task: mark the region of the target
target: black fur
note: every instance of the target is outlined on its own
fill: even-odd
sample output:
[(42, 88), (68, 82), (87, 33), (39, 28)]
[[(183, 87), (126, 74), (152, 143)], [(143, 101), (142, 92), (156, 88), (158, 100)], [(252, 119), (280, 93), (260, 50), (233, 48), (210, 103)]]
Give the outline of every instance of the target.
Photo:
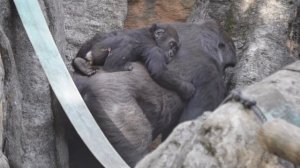
[[(112, 144), (128, 164), (132, 167), (150, 151), (150, 145), (153, 139), (163, 132), (168, 132), (169, 128), (174, 125), (180, 115), (183, 105), (180, 98), (174, 93), (162, 88), (152, 80), (147, 71), (141, 64), (133, 63), (133, 70), (110, 73), (101, 70), (97, 73), (89, 77), (74, 74), (73, 79), (88, 107), (98, 124)], [(88, 151), (74, 131), (70, 129), (71, 133), (68, 137), (70, 163), (70, 167), (75, 168), (82, 168), (89, 164), (89, 168), (97, 167), (101, 165), (94, 161), (93, 156)]]
[(174, 60), (167, 66), (167, 70), (160, 72), (158, 76), (154, 76), (155, 81), (164, 87), (176, 91), (181, 97), (190, 98), (185, 106), (181, 117), (181, 121), (191, 120), (201, 115), (205, 111), (210, 111), (217, 107), (225, 97), (226, 90), (223, 78), (225, 68), (236, 65), (236, 58), (235, 47), (232, 41), (216, 22), (212, 21), (207, 21), (199, 25), (190, 23), (178, 23), (172, 25), (177, 31), (181, 40), (181, 46)]
[(168, 25), (163, 25), (159, 26), (154, 24), (150, 27), (130, 30), (97, 35), (92, 39), (88, 41), (82, 46), (73, 62), (74, 70), (83, 74), (89, 76), (96, 72), (95, 66), (104, 65), (103, 69), (109, 72), (122, 71), (130, 71), (132, 68), (129, 62), (136, 61), (144, 61), (149, 73), (154, 75), (158, 71), (162, 71), (166, 69), (166, 65), (170, 62), (176, 53), (179, 47), (179, 40), (178, 35), (175, 29)]

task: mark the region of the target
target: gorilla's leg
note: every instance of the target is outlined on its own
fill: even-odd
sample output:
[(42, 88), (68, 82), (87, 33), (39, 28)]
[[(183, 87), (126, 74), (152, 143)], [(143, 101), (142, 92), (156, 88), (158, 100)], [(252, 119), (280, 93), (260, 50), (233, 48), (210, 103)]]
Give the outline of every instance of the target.
[(64, 113), (62, 108), (56, 97), (55, 97), (53, 93), (52, 96), (53, 98), (52, 107), (54, 118), (55, 140), (56, 150), (56, 156), (57, 167), (60, 168), (69, 168), (69, 154), (67, 138), (65, 126), (68, 121), (67, 117)]
[[(99, 101), (101, 96), (96, 98), (87, 91), (87, 94), (83, 95), (85, 101), (98, 124), (103, 131), (105, 135), (123, 159), (132, 167), (148, 153), (149, 153), (149, 145), (152, 141), (152, 131), (150, 123), (147, 120), (142, 111), (134, 99), (127, 99), (121, 96), (120, 101), (126, 101), (122, 103), (121, 102), (112, 100), (110, 97), (107, 97), (106, 101)], [(91, 153), (79, 137), (75, 131), (73, 127), (69, 129), (68, 140), (69, 156), (70, 164), (70, 168), (81, 168), (85, 167), (90, 168), (97, 168), (102, 167), (101, 165)], [(113, 103), (113, 106), (110, 104)]]
[(69, 162), (70, 168), (103, 168), (103, 167), (97, 160), (89, 150), (79, 136), (75, 131), (75, 130), (71, 125), (69, 122), (68, 129), (68, 138), (67, 136), (68, 142)]
[[(130, 92), (118, 92), (114, 86), (108, 86), (104, 83), (109, 81), (98, 83), (93, 83), (102, 79), (103, 79), (100, 75), (90, 80), (96, 79), (89, 84), (88, 89), (83, 96), (85, 101), (96, 121), (110, 142), (121, 156), (129, 165), (133, 167), (143, 156), (149, 152), (149, 144), (151, 144), (152, 138), (152, 127), (138, 104), (135, 99)], [(114, 85), (119, 88), (118, 84)]]

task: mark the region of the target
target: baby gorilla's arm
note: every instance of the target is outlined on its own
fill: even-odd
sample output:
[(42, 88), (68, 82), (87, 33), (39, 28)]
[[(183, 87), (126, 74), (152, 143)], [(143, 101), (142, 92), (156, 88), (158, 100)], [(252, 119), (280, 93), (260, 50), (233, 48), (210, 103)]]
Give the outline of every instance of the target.
[(151, 76), (156, 76), (160, 74), (167, 69), (167, 61), (168, 61), (166, 56), (162, 49), (156, 46), (155, 46), (150, 49), (145, 50), (145, 51), (142, 56), (146, 67), (147, 67), (148, 71), (149, 72)]
[(164, 71), (152, 77), (156, 82), (165, 88), (175, 91), (183, 100), (187, 100), (191, 98), (194, 95), (195, 89), (194, 85), (192, 83), (182, 80), (178, 75), (173, 73), (173, 72), (168, 71)]
[(178, 75), (171, 72), (167, 71), (167, 59), (165, 54), (161, 48), (157, 47), (153, 47), (143, 54), (144, 61), (149, 73), (150, 73), (151, 77), (159, 84), (164, 87), (168, 89), (176, 91), (184, 100), (191, 98), (195, 91), (195, 88), (193, 84), (185, 81), (181, 79)]
[(131, 63), (128, 61), (132, 61), (131, 60), (132, 47), (128, 45), (129, 46), (116, 48), (111, 50), (111, 52), (107, 57), (104, 64), (103, 69), (108, 72), (127, 71), (131, 71), (132, 69)]

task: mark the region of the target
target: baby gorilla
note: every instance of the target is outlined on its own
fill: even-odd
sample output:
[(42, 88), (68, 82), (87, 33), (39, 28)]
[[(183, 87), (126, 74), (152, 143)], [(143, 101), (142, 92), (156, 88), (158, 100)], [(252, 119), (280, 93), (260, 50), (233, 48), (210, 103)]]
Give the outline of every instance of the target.
[(158, 25), (154, 24), (150, 27), (109, 33), (102, 35), (97, 34), (94, 38), (86, 42), (81, 48), (73, 61), (73, 66), (76, 71), (88, 76), (93, 75), (96, 71), (97, 67), (103, 65), (103, 69), (108, 72), (123, 71), (131, 71), (132, 67), (130, 62), (139, 61), (144, 62), (150, 74), (154, 76), (166, 69), (166, 66), (176, 54), (179, 48), (179, 38), (176, 30), (172, 27), (168, 25)]

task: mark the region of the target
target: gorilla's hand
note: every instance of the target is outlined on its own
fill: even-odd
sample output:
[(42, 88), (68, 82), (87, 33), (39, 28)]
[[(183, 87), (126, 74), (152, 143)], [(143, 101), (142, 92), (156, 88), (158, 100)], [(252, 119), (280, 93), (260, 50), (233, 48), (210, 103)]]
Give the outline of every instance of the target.
[(180, 90), (179, 95), (183, 100), (187, 100), (191, 98), (195, 92), (195, 88), (193, 84), (188, 82), (182, 82), (182, 84)]

